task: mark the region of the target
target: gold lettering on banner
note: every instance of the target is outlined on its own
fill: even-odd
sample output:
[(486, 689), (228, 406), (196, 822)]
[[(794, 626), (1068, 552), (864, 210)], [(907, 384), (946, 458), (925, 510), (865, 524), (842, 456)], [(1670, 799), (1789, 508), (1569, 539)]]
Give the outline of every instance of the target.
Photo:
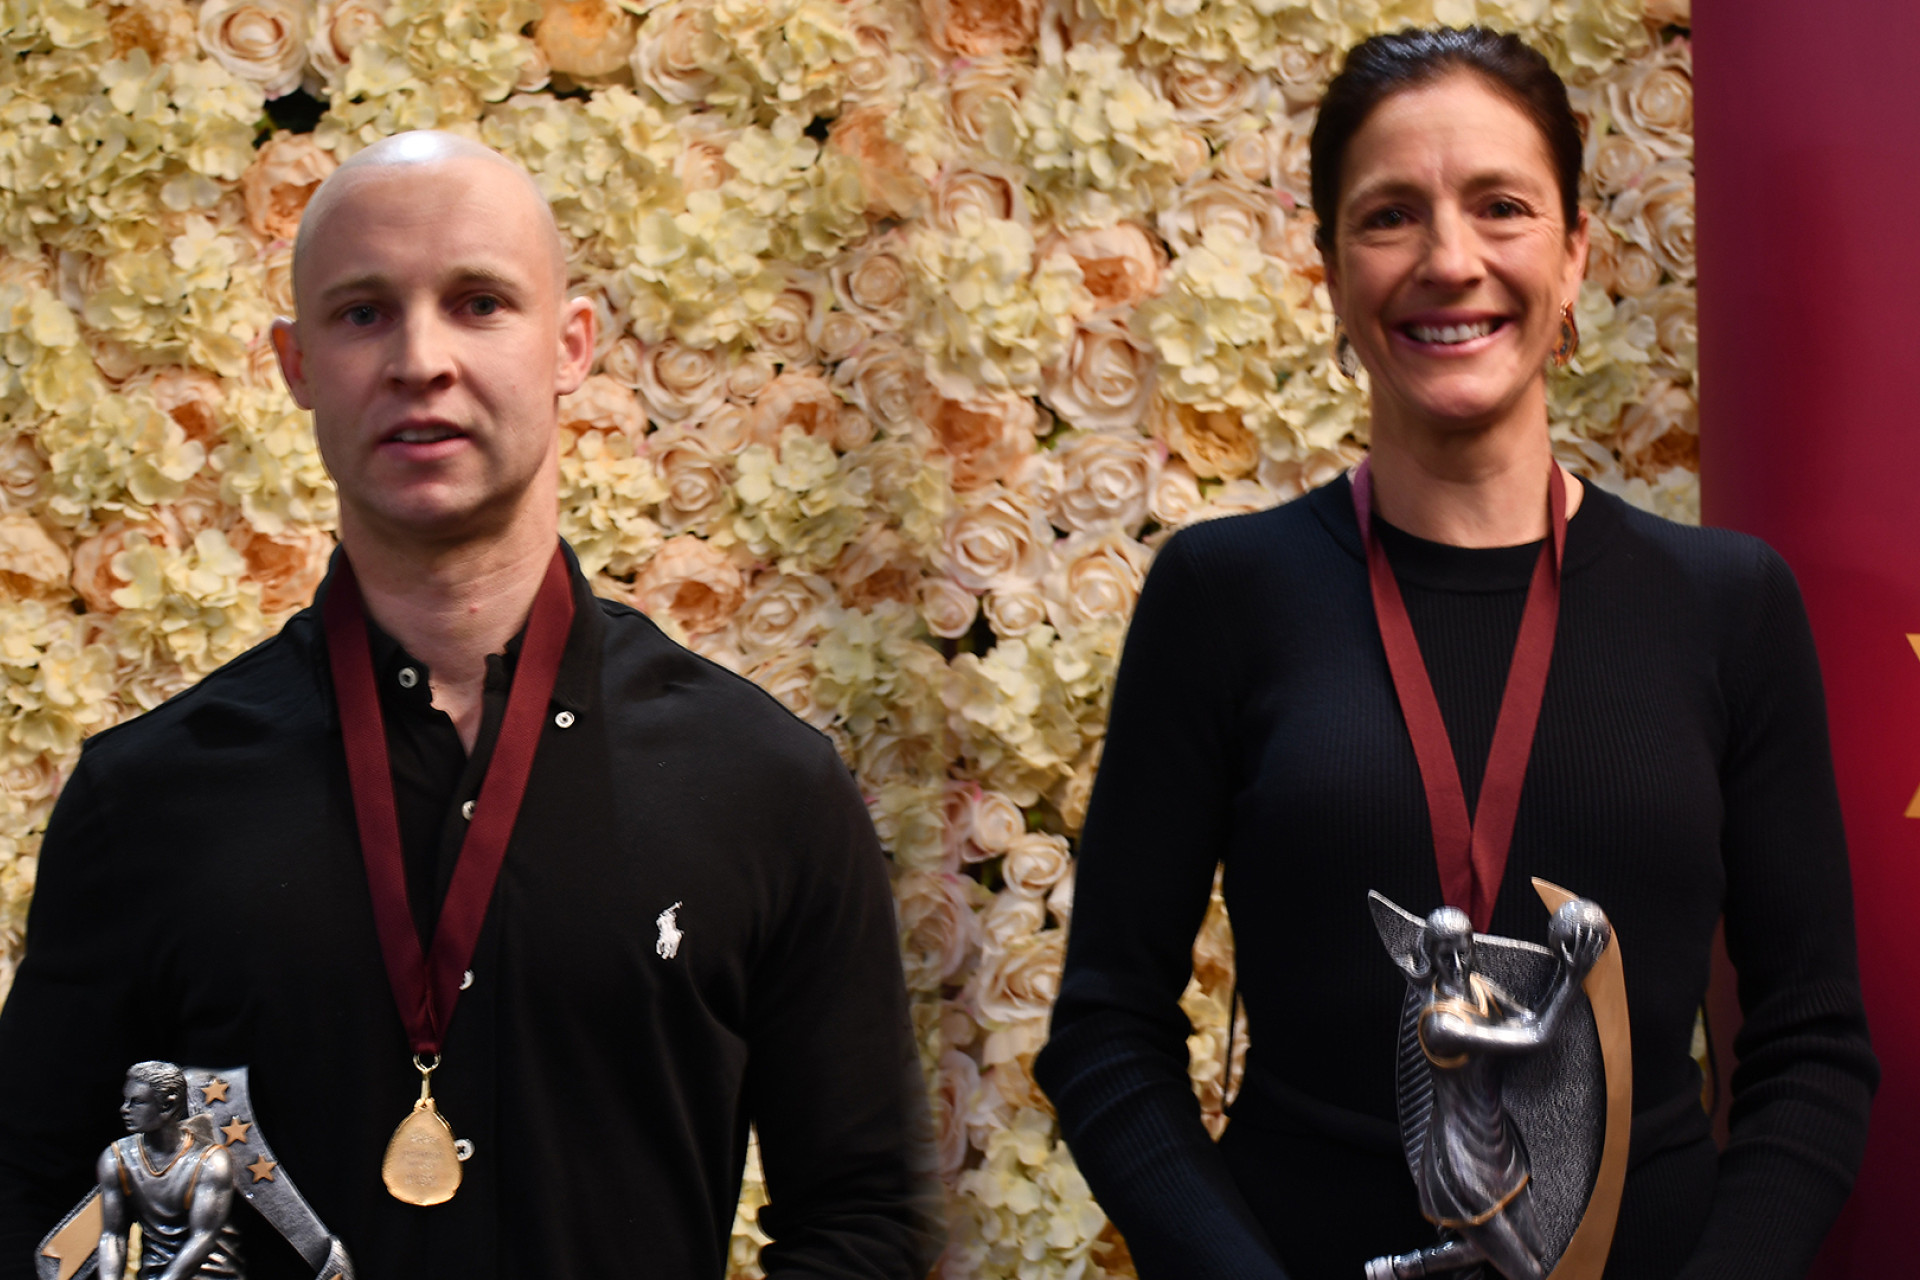
[[(1911, 819), (1920, 817), (1920, 788), (1917, 788), (1905, 811), (1904, 816)], [(1920, 658), (1920, 634), (1912, 633), (1907, 633), (1906, 637), (1910, 645), (1914, 650), (1917, 658)]]

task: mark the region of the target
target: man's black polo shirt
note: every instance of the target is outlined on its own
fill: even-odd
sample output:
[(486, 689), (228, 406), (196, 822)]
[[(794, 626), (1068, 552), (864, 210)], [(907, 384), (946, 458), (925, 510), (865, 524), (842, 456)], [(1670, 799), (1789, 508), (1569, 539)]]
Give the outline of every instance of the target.
[[(773, 1203), (762, 1213), (770, 1275), (921, 1277), (936, 1247), (924, 1172), (925, 1105), (906, 1007), (885, 864), (858, 793), (829, 743), (752, 685), (671, 643), (637, 611), (592, 597), (574, 569), (575, 618), (525, 799), (433, 1085), (442, 1112), (475, 1150), (452, 1202), (424, 1209), (394, 1202), (380, 1182), (380, 1156), (419, 1088), (382, 964), (353, 817), (317, 604), (279, 634), (152, 713), (90, 740), (45, 841), (25, 955), (0, 1028), (0, 1277), (30, 1277), (34, 1244), (89, 1186), (96, 1156), (120, 1131), (117, 1108), (125, 1067), (147, 1057), (206, 1067), (250, 1065), (258, 1121), (320, 1218), (347, 1243), (362, 1279), (722, 1275), (749, 1123), (758, 1126)], [(427, 701), (424, 668), (403, 686), (404, 651), (376, 635), (376, 676), (383, 690), (413, 897), (438, 903), (498, 720), (511, 661), (491, 661), (485, 725), (472, 763)], [(249, 1274), (259, 1280), (311, 1274), (248, 1210)], [(677, 904), (678, 949), (660, 945), (659, 915)]]

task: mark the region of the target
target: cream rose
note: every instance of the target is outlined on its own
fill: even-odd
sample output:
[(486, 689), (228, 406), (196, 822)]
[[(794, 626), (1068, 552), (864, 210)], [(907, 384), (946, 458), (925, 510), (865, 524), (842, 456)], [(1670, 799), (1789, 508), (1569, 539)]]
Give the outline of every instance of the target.
[(1195, 520), (1206, 503), (1194, 472), (1183, 460), (1174, 460), (1162, 468), (1151, 486), (1148, 503), (1149, 514), (1154, 521), (1168, 529), (1177, 529)]
[(1174, 108), (1174, 119), (1193, 124), (1216, 123), (1258, 108), (1271, 94), (1272, 83), (1244, 65), (1227, 62), (1208, 62), (1182, 54), (1174, 57), (1161, 70), (1163, 90)]
[(758, 398), (750, 412), (748, 432), (751, 439), (764, 444), (776, 443), (787, 428), (795, 428), (812, 437), (831, 441), (835, 438), (842, 404), (825, 379), (817, 370), (809, 368), (789, 368), (781, 372)]
[(1689, 286), (1669, 283), (1642, 300), (1643, 312), (1654, 320), (1660, 348), (1672, 363), (1682, 370), (1692, 372), (1698, 365), (1698, 336), (1697, 293)]
[(974, 490), (1007, 478), (1035, 449), (1034, 428), (1037, 415), (1032, 400), (1012, 394), (984, 392), (964, 400), (938, 398), (928, 419), (937, 450), (952, 461), (952, 483), (956, 490)]
[(929, 993), (962, 971), (977, 953), (980, 941), (979, 925), (968, 899), (968, 884), (955, 874), (910, 870), (898, 876), (894, 889), (908, 989)]
[(1054, 455), (1060, 466), (1060, 483), (1049, 514), (1056, 525), (1076, 533), (1109, 527), (1118, 527), (1133, 535), (1146, 520), (1157, 472), (1165, 456), (1164, 446), (1136, 437), (1089, 433), (1056, 450)]
[(1187, 462), (1194, 475), (1205, 478), (1237, 478), (1252, 472), (1259, 459), (1258, 440), (1244, 424), (1236, 410), (1206, 410), (1159, 398), (1150, 413), (1153, 434)]
[(1031, 48), (1039, 34), (1041, 5), (1038, 0), (921, 0), (921, 8), (928, 32), (935, 45), (944, 52), (965, 57), (985, 57), (1020, 54)]
[(1000, 953), (1043, 930), (1047, 920), (1046, 910), (1039, 900), (1014, 892), (1004, 892), (997, 895), (981, 918), (981, 925), (988, 953)]
[(607, 375), (597, 374), (587, 378), (580, 388), (560, 398), (557, 407), (558, 424), (564, 430), (592, 430), (614, 432), (636, 439), (645, 432), (645, 417), (634, 392)]
[(830, 292), (824, 280), (815, 272), (791, 269), (784, 287), (773, 299), (763, 317), (756, 323), (756, 340), (760, 352), (789, 366), (811, 364), (815, 356), (810, 337), (816, 311), (824, 310), (830, 303)]
[(381, 28), (388, 0), (321, 0), (315, 10), (313, 34), (309, 46), (310, 63), (329, 89), (334, 88), (349, 65), (354, 51), (362, 41)]
[(1690, 281), (1694, 278), (1696, 257), (1695, 236), (1694, 179), (1690, 163), (1683, 160), (1660, 161), (1644, 175), (1639, 185), (1616, 198), (1608, 218), (1623, 237), (1649, 251), (1659, 264), (1678, 279)]
[(749, 404), (756, 400), (773, 382), (779, 371), (771, 358), (761, 351), (750, 351), (740, 356), (728, 370), (725, 385), (730, 401)]
[(959, 232), (967, 221), (1010, 220), (1025, 224), (1031, 223), (1021, 173), (1011, 166), (990, 166), (983, 164), (973, 167), (953, 166), (942, 174), (934, 194), (933, 223), (948, 232)]
[(939, 1062), (934, 1097), (936, 1171), (946, 1185), (954, 1185), (964, 1166), (970, 1147), (967, 1119), (981, 1090), (978, 1066), (967, 1054), (951, 1048), (943, 1053)]
[(892, 435), (903, 435), (924, 424), (934, 398), (923, 373), (924, 359), (888, 334), (866, 344), (859, 352), (839, 365), (834, 374), (833, 387), (866, 412), (880, 429)]
[(1682, 465), (1697, 461), (1698, 414), (1697, 403), (1690, 389), (1672, 382), (1660, 382), (1651, 387), (1623, 416), (1616, 447), (1623, 457), (1644, 474), (1657, 474), (1676, 464)]
[(973, 625), (978, 613), (979, 601), (975, 595), (950, 578), (934, 577), (924, 580), (920, 585), (918, 605), (920, 612), (930, 634), (943, 639), (954, 639), (966, 635)]
[(534, 41), (548, 62), (549, 70), (572, 77), (592, 79), (610, 76), (627, 65), (637, 40), (638, 21), (634, 15), (607, 0), (541, 0), (541, 15), (534, 28)]
[(32, 436), (22, 431), (0, 436), (0, 505), (21, 511), (31, 506), (40, 496), (47, 466)]
[(1278, 157), (1276, 139), (1266, 130), (1242, 132), (1227, 140), (1220, 150), (1218, 158), (1219, 171), (1228, 179), (1250, 186), (1269, 184), (1273, 181)]
[(1287, 501), (1330, 482), (1358, 462), (1363, 453), (1355, 446), (1343, 445), (1334, 448), (1312, 449), (1298, 457), (1285, 460), (1263, 457), (1257, 472), (1258, 483), (1278, 501)]
[(1611, 265), (1611, 279), (1614, 290), (1623, 297), (1640, 297), (1649, 293), (1660, 285), (1664, 274), (1660, 263), (1646, 250), (1635, 244), (1626, 244), (1618, 253)]
[(1013, 847), (1014, 841), (1027, 832), (1024, 813), (1009, 797), (997, 791), (982, 789), (971, 797), (967, 810), (966, 838), (986, 855), (1004, 854)]
[(709, 529), (734, 508), (726, 460), (700, 435), (683, 427), (666, 429), (647, 438), (647, 453), (667, 493), (659, 505), (657, 518), (662, 530), (670, 534)]
[(635, 388), (651, 420), (662, 425), (678, 423), (711, 413), (725, 398), (725, 367), (712, 351), (684, 346), (675, 339), (669, 339), (645, 351), (639, 363)]
[(881, 524), (870, 524), (842, 551), (829, 573), (843, 604), (850, 609), (868, 610), (882, 601), (909, 603), (916, 601), (923, 572), (923, 559), (893, 530)]
[(666, 540), (636, 577), (631, 591), (636, 606), (657, 620), (667, 620), (685, 636), (698, 636), (722, 629), (740, 605), (745, 592), (741, 570), (721, 552), (695, 536), (683, 534)]
[(281, 133), (277, 134), (255, 154), (255, 158), (241, 176), (240, 183), (249, 227), (266, 240), (290, 240), (295, 236), (304, 208), (319, 185), (338, 165), (333, 155), (316, 144), (312, 135)]
[(1130, 222), (1107, 228), (1074, 232), (1051, 242), (1045, 251), (1048, 255), (1063, 254), (1079, 267), (1083, 284), (1098, 311), (1116, 313), (1127, 311), (1158, 290), (1166, 262), (1165, 254), (1144, 229)]
[(1281, 92), (1295, 109), (1315, 107), (1324, 95), (1326, 85), (1331, 77), (1331, 55), (1328, 51), (1312, 52), (1305, 45), (1292, 41), (1282, 41), (1278, 47), (1274, 73)]
[(1057, 996), (1065, 946), (1065, 932), (1050, 929), (1008, 947), (1003, 953), (990, 957), (975, 974), (969, 986), (970, 1002), (981, 1024), (1002, 1026), (1045, 1017)]
[(912, 301), (909, 272), (902, 254), (902, 242), (889, 234), (842, 255), (829, 269), (829, 276), (840, 308), (858, 317), (871, 330), (886, 332), (896, 331), (904, 324)]
[(1041, 899), (1065, 874), (1072, 862), (1066, 839), (1059, 835), (1035, 832), (1021, 835), (1012, 842), (1002, 865), (1002, 874), (1009, 888), (1036, 900)]
[(51, 537), (38, 521), (26, 514), (11, 514), (0, 518), (0, 576), (11, 576), (42, 585), (58, 585), (68, 581), (72, 570), (71, 561), (67, 551)]
[(840, 310), (817, 312), (808, 337), (822, 360), (830, 362), (840, 361), (855, 353), (868, 338), (870, 331), (865, 322), (857, 316)]
[(684, 424), (686, 428), (694, 431), (710, 450), (718, 456), (730, 457), (749, 445), (750, 409), (739, 404), (722, 403), (699, 419)]
[(1172, 204), (1157, 214), (1158, 228), (1177, 256), (1201, 244), (1208, 229), (1221, 226), (1239, 238), (1258, 244), (1264, 253), (1281, 257), (1288, 249), (1284, 210), (1274, 192), (1217, 179), (1207, 179), (1188, 185), (1177, 194)]
[(1047, 623), (1047, 605), (1044, 593), (1035, 586), (1019, 585), (991, 592), (984, 598), (983, 611), (995, 635), (1003, 639), (1016, 639)]
[(1603, 196), (1612, 197), (1633, 187), (1655, 162), (1655, 157), (1644, 145), (1630, 137), (1609, 133), (1594, 147), (1585, 168), (1596, 192)]
[(1155, 359), (1151, 352), (1136, 344), (1124, 329), (1109, 322), (1077, 328), (1061, 359), (1044, 373), (1042, 397), (1070, 426), (1088, 431), (1132, 432), (1144, 418), (1155, 386)]
[(781, 652), (771, 655), (745, 672), (748, 678), (778, 701), (797, 717), (818, 729), (826, 730), (832, 721), (832, 710), (819, 704), (814, 695), (815, 672), (811, 649)]
[(830, 583), (815, 575), (789, 575), (775, 571), (765, 571), (757, 578), (733, 620), (741, 651), (751, 663), (781, 652), (797, 652), (808, 648), (827, 624), (827, 610), (835, 597)]
[(943, 540), (943, 557), (951, 575), (971, 590), (985, 592), (1036, 584), (1044, 573), (1053, 535), (1040, 510), (1026, 499), (994, 485), (973, 495), (948, 523)]
[(1664, 158), (1678, 158), (1692, 154), (1693, 116), (1693, 90), (1689, 41), (1679, 40), (1664, 45), (1651, 59), (1630, 65), (1625, 74), (1607, 85), (1607, 99), (1617, 128)]
[(1020, 106), (1032, 69), (1022, 61), (988, 59), (955, 64), (947, 81), (948, 120), (958, 139), (1001, 160), (1014, 159), (1025, 126), (1020, 116)]
[(269, 99), (282, 96), (299, 87), (307, 56), (307, 8), (300, 0), (206, 0), (199, 12), (198, 33), (202, 48), (236, 77), (258, 84)]
[(700, 5), (665, 5), (653, 10), (639, 30), (629, 63), (636, 82), (654, 91), (669, 103), (697, 106), (703, 103), (718, 80), (712, 69), (724, 65), (729, 55), (726, 43), (714, 29), (709, 15)]
[(1055, 546), (1044, 586), (1049, 619), (1057, 631), (1067, 636), (1104, 623), (1123, 627), (1138, 597), (1150, 559), (1148, 549), (1116, 528), (1094, 533), (1075, 533)]

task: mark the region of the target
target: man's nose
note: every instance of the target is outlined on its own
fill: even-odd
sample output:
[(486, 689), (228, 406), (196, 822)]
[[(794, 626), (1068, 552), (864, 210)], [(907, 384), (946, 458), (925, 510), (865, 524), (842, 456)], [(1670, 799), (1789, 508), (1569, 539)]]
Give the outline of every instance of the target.
[(457, 370), (450, 324), (435, 308), (420, 307), (409, 309), (397, 329), (395, 346), (390, 363), (390, 376), (397, 382), (414, 389), (423, 389), (452, 382)]

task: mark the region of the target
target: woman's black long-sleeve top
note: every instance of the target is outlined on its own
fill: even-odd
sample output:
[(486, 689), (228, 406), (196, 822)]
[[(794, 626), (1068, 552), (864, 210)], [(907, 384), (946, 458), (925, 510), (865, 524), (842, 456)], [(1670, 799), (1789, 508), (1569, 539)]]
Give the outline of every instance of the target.
[[(1279, 509), (1195, 526), (1168, 541), (1148, 578), (1123, 654), (1102, 767), (1083, 834), (1066, 974), (1038, 1071), (1080, 1166), (1148, 1279), (1356, 1277), (1367, 1258), (1433, 1243), (1400, 1152), (1394, 1115), (1394, 1040), (1405, 986), (1367, 918), (1369, 889), (1422, 914), (1442, 903), (1421, 781), (1374, 619), (1349, 484), (1342, 479)], [(1663, 522), (1591, 487), (1569, 526), (1557, 644), (1491, 932), (1544, 943), (1548, 916), (1528, 885), (1538, 875), (1601, 903), (1620, 938), (1631, 1014), (1636, 1109), (1627, 1185), (1608, 1276), (1639, 1280), (1801, 1277), (1852, 1184), (1877, 1074), (1859, 992), (1846, 855), (1813, 642), (1791, 571), (1757, 539)], [(1465, 550), (1382, 527), (1473, 805), (1538, 546)], [(1177, 1004), (1216, 865), (1222, 862), (1253, 1049), (1227, 1136), (1217, 1148), (1203, 1130), (1186, 1075), (1188, 1025)], [(1744, 1008), (1728, 1148), (1714, 1151), (1690, 1044), (1721, 914)]]

